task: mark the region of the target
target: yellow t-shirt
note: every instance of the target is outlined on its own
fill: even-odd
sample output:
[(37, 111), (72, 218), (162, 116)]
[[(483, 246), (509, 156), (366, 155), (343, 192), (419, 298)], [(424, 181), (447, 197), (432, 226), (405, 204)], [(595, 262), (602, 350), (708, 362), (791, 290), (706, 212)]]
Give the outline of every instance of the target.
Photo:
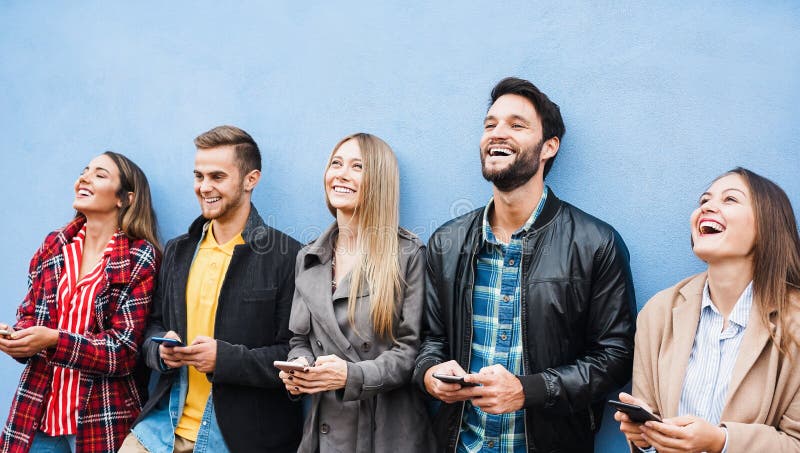
[[(245, 243), (240, 233), (224, 245), (219, 245), (213, 235), (213, 220), (198, 250), (189, 273), (186, 291), (187, 335), (184, 340), (189, 344), (198, 336), (213, 337), (219, 295), (235, 246)], [(204, 373), (199, 372), (191, 365), (188, 369), (188, 390), (182, 415), (176, 429), (176, 434), (188, 440), (196, 441), (200, 425), (207, 401), (211, 391), (211, 384)]]

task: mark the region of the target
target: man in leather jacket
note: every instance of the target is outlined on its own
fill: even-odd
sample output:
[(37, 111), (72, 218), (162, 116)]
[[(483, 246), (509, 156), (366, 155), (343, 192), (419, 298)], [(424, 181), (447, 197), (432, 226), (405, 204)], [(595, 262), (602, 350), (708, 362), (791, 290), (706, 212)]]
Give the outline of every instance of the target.
[[(494, 87), (479, 149), (484, 178), (493, 183), (493, 197), (486, 206), (445, 223), (431, 237), (427, 248), (426, 306), (423, 339), (413, 378), (424, 391), (443, 402), (435, 422), (440, 451), (563, 452), (592, 452), (606, 394), (626, 384), (631, 376), (635, 306), (628, 251), (619, 234), (609, 225), (558, 199), (543, 182), (557, 154), (565, 130), (558, 106), (526, 79), (506, 78)], [(434, 374), (464, 376), (465, 385), (441, 381)]]

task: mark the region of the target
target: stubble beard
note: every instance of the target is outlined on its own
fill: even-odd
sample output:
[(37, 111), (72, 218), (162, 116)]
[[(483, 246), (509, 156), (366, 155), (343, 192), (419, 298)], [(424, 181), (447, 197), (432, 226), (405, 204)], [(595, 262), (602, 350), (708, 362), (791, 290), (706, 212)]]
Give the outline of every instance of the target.
[(514, 159), (512, 163), (503, 169), (491, 171), (487, 169), (485, 162), (486, 158), (486, 154), (482, 148), (480, 154), (481, 158), (482, 174), (485, 179), (493, 184), (496, 188), (502, 192), (510, 192), (525, 184), (538, 172), (540, 164), (539, 160), (544, 143), (543, 139), (539, 143), (527, 149), (518, 150), (514, 155)]

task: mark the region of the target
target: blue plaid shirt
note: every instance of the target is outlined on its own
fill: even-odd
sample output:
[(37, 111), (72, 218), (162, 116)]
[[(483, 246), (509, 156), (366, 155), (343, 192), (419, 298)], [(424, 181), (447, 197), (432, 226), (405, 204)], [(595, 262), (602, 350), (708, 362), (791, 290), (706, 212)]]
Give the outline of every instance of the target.
[[(493, 199), (486, 206), (483, 217), (483, 244), (477, 257), (473, 295), (472, 341), (469, 373), (477, 373), (484, 367), (499, 364), (515, 375), (523, 375), (520, 291), (519, 285), (523, 247), (522, 237), (531, 227), (543, 208), (549, 190), (545, 187), (538, 205), (524, 225), (512, 235), (509, 244), (500, 243), (493, 233), (489, 221), (489, 214), (493, 204)], [(497, 415), (488, 414), (467, 401), (464, 410), (457, 452), (462, 453), (493, 452), (513, 453), (526, 451), (525, 424), (525, 410)]]

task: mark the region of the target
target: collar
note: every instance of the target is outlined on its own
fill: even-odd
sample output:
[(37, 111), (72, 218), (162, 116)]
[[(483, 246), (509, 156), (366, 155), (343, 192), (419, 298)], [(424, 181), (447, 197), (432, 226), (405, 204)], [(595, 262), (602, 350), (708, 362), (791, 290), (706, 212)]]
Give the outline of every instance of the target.
[[(752, 280), (747, 286), (739, 297), (729, 317), (729, 321), (743, 328), (747, 327), (752, 304)], [(717, 313), (719, 313), (710, 296), (708, 280), (706, 278), (702, 294), (701, 310), (706, 310), (707, 307)]]
[[(544, 190), (536, 207), (533, 211), (528, 219), (523, 226), (512, 234), (512, 239), (515, 239), (528, 232), (534, 224), (544, 208), (549, 192), (548, 186), (544, 186)], [(493, 244), (500, 244), (493, 232), (489, 220), (489, 216), (494, 203), (493, 196), (486, 206), (483, 211), (482, 229), (483, 239), (486, 242)]]
[(335, 238), (338, 234), (338, 224), (335, 220), (318, 238), (308, 245), (307, 251), (304, 261), (304, 265), (306, 268), (313, 265), (310, 258), (315, 258), (321, 265), (332, 260), (333, 243)]
[(204, 225), (203, 232), (203, 236), (200, 242), (199, 249), (215, 249), (220, 251), (231, 257), (236, 245), (244, 244), (244, 240), (241, 232), (233, 237), (226, 244), (219, 244), (216, 240), (213, 234), (213, 220)]
[[(251, 202), (250, 211), (246, 223), (241, 235), (246, 244), (265, 242), (264, 236), (272, 229), (266, 225), (253, 204)], [(189, 236), (202, 240), (206, 230), (211, 221), (199, 215), (190, 226), (188, 232)]]

